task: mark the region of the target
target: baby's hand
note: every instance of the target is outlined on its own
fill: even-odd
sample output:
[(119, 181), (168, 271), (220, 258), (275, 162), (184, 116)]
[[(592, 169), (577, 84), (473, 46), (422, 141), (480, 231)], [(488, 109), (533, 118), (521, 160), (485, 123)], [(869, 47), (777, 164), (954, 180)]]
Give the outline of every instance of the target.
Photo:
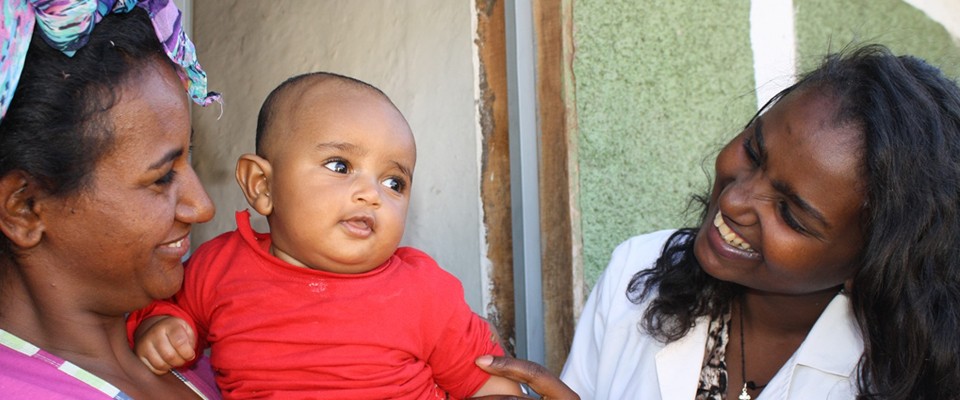
[(195, 334), (187, 322), (181, 319), (169, 316), (158, 316), (145, 319), (136, 330), (134, 350), (137, 355), (151, 371), (158, 375), (164, 374), (175, 368), (179, 367), (194, 359), (196, 355), (194, 348), (196, 341)]

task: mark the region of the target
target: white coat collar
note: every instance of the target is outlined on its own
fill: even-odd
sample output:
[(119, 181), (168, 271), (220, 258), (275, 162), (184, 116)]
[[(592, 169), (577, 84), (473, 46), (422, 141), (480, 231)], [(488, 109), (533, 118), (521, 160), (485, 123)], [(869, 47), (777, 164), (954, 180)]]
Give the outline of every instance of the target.
[(697, 319), (695, 326), (682, 338), (669, 344), (656, 353), (656, 365), (661, 398), (666, 399), (676, 398), (695, 399), (705, 351), (709, 324), (709, 317), (702, 317)]
[[(850, 377), (854, 373), (863, 350), (863, 340), (852, 311), (848, 297), (842, 294), (834, 297), (812, 328), (797, 351), (771, 381), (768, 390), (763, 391), (764, 398), (769, 398), (771, 393), (788, 388), (796, 366), (801, 365), (841, 377)], [(708, 333), (709, 317), (701, 317), (687, 335), (680, 339), (664, 346), (656, 355), (656, 364), (661, 398), (695, 398), (699, 381)]]
[(863, 351), (863, 339), (852, 310), (849, 299), (845, 294), (838, 294), (830, 303), (818, 319), (797, 351), (797, 364), (806, 366), (840, 376), (850, 376), (856, 368)]

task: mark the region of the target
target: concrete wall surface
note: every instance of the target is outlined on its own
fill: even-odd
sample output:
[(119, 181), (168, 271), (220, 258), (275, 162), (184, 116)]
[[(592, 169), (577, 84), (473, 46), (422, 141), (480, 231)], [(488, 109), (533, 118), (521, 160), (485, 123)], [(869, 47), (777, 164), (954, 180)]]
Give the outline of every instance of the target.
[(694, 1), (679, 0), (655, 2), (582, 0), (574, 4), (576, 54), (574, 64), (579, 132), (580, 197), (584, 268), (587, 283), (591, 285), (605, 266), (614, 247), (628, 237), (663, 227), (675, 227), (695, 222), (696, 218), (686, 217), (684, 208), (691, 194), (705, 192), (710, 184), (702, 169), (712, 170), (712, 158), (722, 141), (736, 133), (755, 108), (754, 86), (750, 40), (750, 3), (742, 0)]

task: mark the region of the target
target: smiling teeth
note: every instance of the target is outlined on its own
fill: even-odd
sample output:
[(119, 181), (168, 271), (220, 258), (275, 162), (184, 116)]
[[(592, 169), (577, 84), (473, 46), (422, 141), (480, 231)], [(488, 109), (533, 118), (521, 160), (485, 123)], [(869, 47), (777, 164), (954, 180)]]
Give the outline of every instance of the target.
[(727, 226), (722, 217), (722, 214), (718, 211), (713, 222), (715, 227), (717, 228), (722, 238), (729, 244), (742, 250), (753, 252), (751, 245), (747, 243)]
[(169, 244), (165, 246), (171, 248), (179, 248), (183, 246), (184, 242), (184, 240), (182, 239), (175, 242)]

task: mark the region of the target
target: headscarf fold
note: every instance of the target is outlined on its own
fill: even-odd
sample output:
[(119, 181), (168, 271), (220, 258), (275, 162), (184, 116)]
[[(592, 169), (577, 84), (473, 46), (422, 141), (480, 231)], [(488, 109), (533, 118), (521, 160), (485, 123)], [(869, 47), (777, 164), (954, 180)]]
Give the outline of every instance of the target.
[(194, 44), (189, 39), (182, 28), (180, 11), (171, 0), (2, 0), (3, 15), (0, 21), (0, 38), (4, 42), (0, 46), (0, 74), (3, 78), (3, 84), (0, 88), (0, 118), (4, 117), (17, 86), (34, 29), (39, 29), (40, 35), (47, 44), (71, 57), (87, 43), (95, 25), (109, 13), (127, 13), (135, 7), (144, 8), (148, 13), (158, 38), (169, 58), (179, 66), (178, 71), (192, 100), (199, 105), (205, 106), (215, 101), (220, 101), (220, 95), (215, 92), (207, 92), (207, 77), (197, 60)]

